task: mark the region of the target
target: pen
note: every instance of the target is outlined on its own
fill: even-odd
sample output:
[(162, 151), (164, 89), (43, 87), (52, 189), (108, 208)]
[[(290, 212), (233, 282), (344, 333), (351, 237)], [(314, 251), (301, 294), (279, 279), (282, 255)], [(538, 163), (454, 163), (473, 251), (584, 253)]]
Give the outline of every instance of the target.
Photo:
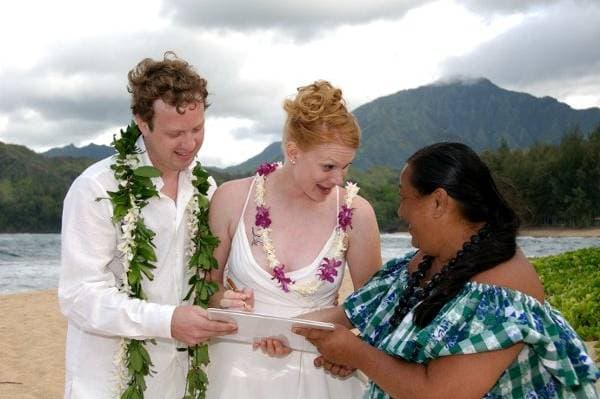
[[(227, 285), (230, 289), (237, 293), (242, 293), (242, 291), (240, 291), (236, 285), (230, 277), (227, 277), (226, 279)], [(246, 300), (242, 300), (244, 309), (251, 309), (249, 305), (244, 301)]]
[(234, 291), (238, 292), (239, 291), (237, 287), (233, 281), (230, 277), (227, 277), (226, 280), (229, 287), (231, 289)]

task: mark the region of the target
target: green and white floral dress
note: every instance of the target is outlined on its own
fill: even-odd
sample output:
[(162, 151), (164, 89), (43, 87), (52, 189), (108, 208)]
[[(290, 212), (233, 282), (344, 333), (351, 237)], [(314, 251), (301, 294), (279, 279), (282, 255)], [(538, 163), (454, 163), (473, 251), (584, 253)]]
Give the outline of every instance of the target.
[[(422, 329), (412, 324), (413, 312), (409, 312), (398, 327), (394, 329), (388, 324), (399, 298), (406, 288), (408, 276), (407, 265), (415, 254), (411, 253), (404, 258), (391, 260), (359, 290), (347, 298), (344, 304), (347, 316), (358, 330), (365, 341), (385, 352), (408, 361), (423, 364), (439, 357), (458, 354), (471, 354), (507, 348), (518, 342), (526, 344), (518, 357), (483, 398), (599, 398), (594, 383), (600, 377), (600, 373), (587, 353), (584, 344), (558, 311), (546, 302), (542, 304), (531, 296), (503, 287), (473, 282), (467, 283), (457, 296), (445, 305), (431, 323)], [(364, 398), (386, 398), (390, 397), (372, 381)]]

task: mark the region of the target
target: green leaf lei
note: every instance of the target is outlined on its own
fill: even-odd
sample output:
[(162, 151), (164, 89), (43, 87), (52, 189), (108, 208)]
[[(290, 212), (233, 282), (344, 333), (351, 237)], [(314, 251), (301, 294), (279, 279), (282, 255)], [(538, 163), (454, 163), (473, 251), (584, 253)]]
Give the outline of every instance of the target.
[[(114, 137), (112, 145), (117, 152), (115, 163), (111, 167), (119, 184), (116, 192), (107, 192), (113, 205), (113, 222), (121, 228), (122, 240), (118, 247), (123, 255), (123, 278), (119, 289), (128, 294), (130, 298), (146, 299), (142, 286), (143, 277), (153, 280), (152, 269), (155, 269), (156, 256), (153, 241), (155, 233), (146, 226), (141, 215), (141, 210), (152, 197), (160, 195), (150, 178), (160, 176), (160, 172), (152, 166), (139, 166), (141, 150), (135, 145), (140, 133), (133, 120), (125, 131), (120, 130), (120, 139)], [(187, 248), (188, 268), (192, 275), (189, 281), (190, 288), (184, 300), (192, 299), (193, 304), (207, 308), (210, 298), (218, 289), (218, 285), (210, 280), (210, 271), (218, 267), (213, 251), (219, 244), (218, 238), (211, 234), (208, 224), (208, 202), (207, 195), (210, 184), (208, 180), (209, 175), (198, 161), (193, 170), (192, 183), (194, 187), (194, 194), (187, 208), (189, 214), (188, 225), (190, 241)], [(120, 399), (142, 399), (146, 388), (145, 377), (152, 373), (152, 362), (145, 346), (146, 340), (123, 339), (120, 351), (116, 355), (118, 385), (117, 389)], [(188, 347), (189, 369), (186, 379), (186, 391), (184, 399), (196, 399), (205, 398), (208, 381), (205, 369), (209, 362), (207, 343)]]

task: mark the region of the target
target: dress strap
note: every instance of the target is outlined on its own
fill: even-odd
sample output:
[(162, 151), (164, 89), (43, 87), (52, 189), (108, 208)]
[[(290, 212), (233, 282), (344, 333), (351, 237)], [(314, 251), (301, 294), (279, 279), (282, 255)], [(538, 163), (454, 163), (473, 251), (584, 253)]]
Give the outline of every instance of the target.
[(335, 212), (335, 224), (337, 227), (339, 223), (338, 220), (338, 211), (341, 205), (340, 206), (339, 199), (339, 188), (340, 188), (337, 184), (336, 186), (336, 193)]
[(247, 194), (243, 209), (242, 210), (240, 217), (240, 220), (243, 220), (244, 215), (250, 198), (251, 192), (252, 194), (254, 184), (256, 180), (256, 175), (252, 180), (250, 187)]

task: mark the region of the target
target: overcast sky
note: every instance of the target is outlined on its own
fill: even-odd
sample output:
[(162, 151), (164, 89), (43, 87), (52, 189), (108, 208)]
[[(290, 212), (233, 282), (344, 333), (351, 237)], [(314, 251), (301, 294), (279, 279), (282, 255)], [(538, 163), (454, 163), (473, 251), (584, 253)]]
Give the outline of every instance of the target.
[(109, 144), (113, 135), (131, 119), (126, 74), (143, 57), (159, 58), (169, 49), (193, 64), (209, 83), (211, 107), (207, 112), (206, 139), (200, 158), (208, 165), (223, 166), (240, 163), (280, 138), (284, 117), (281, 105), (284, 98), (293, 96), (297, 87), (324, 78), (342, 89), (351, 109), (384, 95), (454, 77), (487, 77), (499, 86), (540, 96), (552, 96), (578, 109), (600, 106), (600, 1), (592, 0), (441, 0), (437, 1), (391, 0), (301, 0), (237, 0), (47, 1), (21, 0), (0, 3), (0, 141), (25, 145), (37, 151), (73, 143), (79, 146), (90, 143)]

